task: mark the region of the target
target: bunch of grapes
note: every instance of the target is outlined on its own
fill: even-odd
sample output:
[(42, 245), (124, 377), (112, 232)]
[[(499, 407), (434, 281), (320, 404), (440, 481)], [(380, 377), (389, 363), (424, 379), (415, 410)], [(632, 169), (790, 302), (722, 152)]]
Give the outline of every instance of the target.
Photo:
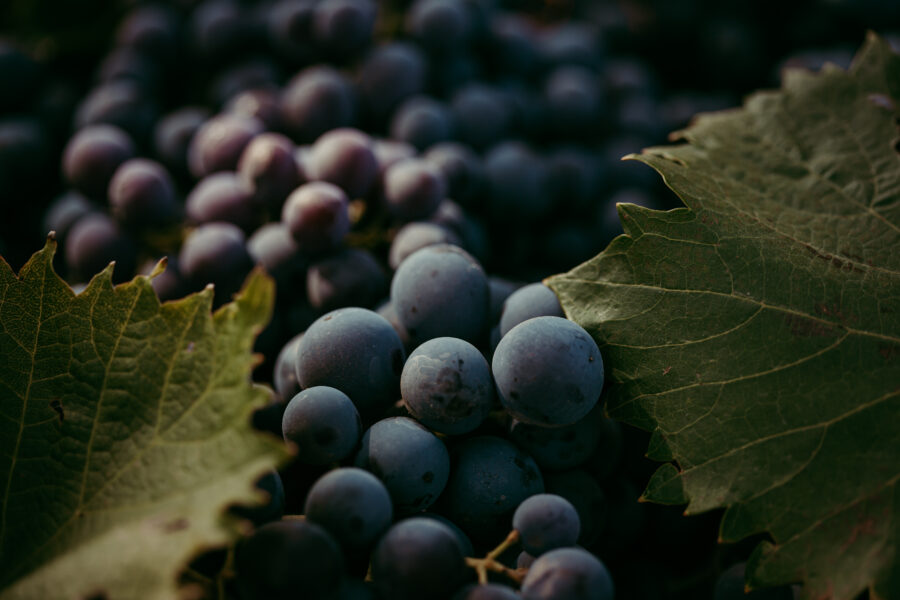
[[(232, 514), (254, 525), (235, 546), (199, 557), (183, 575), (187, 583), (214, 583), (234, 598), (546, 599), (691, 598), (714, 594), (718, 600), (743, 597), (743, 563), (752, 542), (723, 551), (714, 548), (716, 515), (684, 519), (677, 510), (638, 504), (638, 492), (653, 467), (641, 458), (648, 438), (603, 417), (604, 362), (590, 334), (565, 318), (555, 294), (539, 281), (590, 258), (622, 230), (615, 207), (621, 201), (662, 209), (677, 205), (650, 170), (618, 159), (663, 140), (696, 112), (733, 106), (743, 88), (699, 93), (676, 89), (636, 53), (628, 32), (666, 16), (665, 10), (628, 11), (632, 3), (423, 0), (378, 3), (373, 0), (161, 0), (129, 5), (89, 83), (73, 82), (0, 37), (0, 251), (15, 267), (53, 230), (61, 247), (57, 267), (76, 290), (113, 260), (117, 283), (151, 271), (164, 256), (168, 267), (151, 281), (162, 302), (214, 285), (216, 306), (228, 302), (255, 264), (269, 271), (278, 286), (273, 318), (256, 343), (264, 359), (253, 378), (273, 384), (272, 404), (254, 414), (255, 426), (285, 439), (297, 459), (257, 482), (270, 499), (263, 507), (233, 507)], [(753, 21), (720, 24), (706, 41), (709, 62), (740, 61), (734, 78), (768, 68), (753, 49)], [(796, 55), (792, 64), (847, 63), (841, 48)], [(752, 597), (791, 598), (788, 587)]]

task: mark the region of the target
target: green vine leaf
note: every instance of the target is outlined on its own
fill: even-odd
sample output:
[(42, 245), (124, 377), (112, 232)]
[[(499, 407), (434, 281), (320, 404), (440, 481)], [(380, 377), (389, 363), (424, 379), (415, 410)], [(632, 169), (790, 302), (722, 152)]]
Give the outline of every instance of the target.
[(547, 281), (560, 298), (567, 315), (587, 328), (601, 345), (612, 381), (606, 401), (610, 415), (653, 432), (648, 457), (667, 462), (654, 474), (643, 497), (654, 502), (686, 504), (688, 515), (727, 506), (720, 529), (721, 540), (733, 541), (764, 531), (772, 538), (756, 548), (747, 569), (750, 587), (802, 581), (804, 598), (849, 600), (868, 587), (874, 599), (900, 598), (900, 489), (900, 145), (900, 56), (871, 34), (849, 73), (829, 65), (821, 73), (787, 72), (781, 90), (752, 95), (741, 109), (702, 116), (679, 136), (685, 144), (647, 150), (637, 158), (656, 169), (687, 206), (664, 213), (624, 204), (618, 208), (625, 232), (595, 259)]
[(278, 463), (284, 455), (280, 445), (253, 431), (248, 412), (268, 397), (267, 390), (250, 382), (253, 340), (270, 317), (275, 286), (266, 275), (255, 271), (236, 300), (211, 314), (212, 288), (161, 306), (146, 276), (113, 288), (110, 267), (97, 275), (77, 297), (51, 267), (56, 244), (52, 239), (16, 274), (0, 259), (0, 570), (1, 600), (73, 598), (138, 599), (175, 598), (177, 573), (199, 549), (227, 543), (236, 530), (223, 516), (227, 504), (259, 501), (252, 485), (255, 478)]

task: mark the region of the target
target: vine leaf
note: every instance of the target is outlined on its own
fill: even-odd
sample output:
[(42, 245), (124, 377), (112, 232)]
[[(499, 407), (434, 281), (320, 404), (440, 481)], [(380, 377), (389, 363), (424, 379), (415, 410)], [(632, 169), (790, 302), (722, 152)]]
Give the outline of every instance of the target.
[(176, 597), (178, 572), (199, 549), (226, 543), (236, 531), (223, 517), (227, 504), (258, 502), (252, 481), (281, 460), (283, 452), (279, 445), (252, 430), (248, 412), (269, 396), (265, 388), (251, 384), (252, 343), (272, 311), (274, 287), (268, 276), (254, 271), (237, 299), (211, 315), (212, 288), (161, 306), (146, 276), (113, 288), (110, 267), (96, 276), (77, 297), (51, 267), (56, 244), (52, 239), (16, 274), (0, 259), (0, 587), (1, 600), (70, 598), (147, 599)]
[(661, 503), (686, 504), (688, 515), (726, 506), (719, 534), (724, 542), (767, 531), (771, 540), (758, 545), (747, 567), (750, 588), (802, 581), (804, 598), (849, 600), (868, 587), (874, 599), (900, 598), (900, 489), (900, 145), (900, 57), (872, 33), (848, 72), (829, 65), (819, 73), (787, 71), (781, 90), (751, 95), (743, 108), (700, 116), (680, 137), (683, 145), (645, 150), (637, 159), (655, 168), (687, 206), (663, 213), (629, 205), (618, 206), (625, 232), (594, 259), (547, 281), (559, 296), (567, 315), (590, 331), (600, 344), (613, 379), (606, 401), (611, 416), (652, 431), (648, 457), (667, 462), (653, 475), (643, 498)]

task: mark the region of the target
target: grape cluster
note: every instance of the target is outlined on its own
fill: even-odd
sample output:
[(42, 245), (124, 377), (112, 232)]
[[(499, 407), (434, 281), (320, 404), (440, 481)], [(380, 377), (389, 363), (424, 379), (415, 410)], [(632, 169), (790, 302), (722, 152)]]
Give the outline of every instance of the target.
[[(725, 568), (748, 555), (746, 546), (715, 552), (714, 520), (636, 503), (652, 466), (641, 458), (648, 438), (602, 416), (605, 369), (600, 349), (587, 332), (569, 320), (542, 278), (590, 258), (622, 230), (615, 205), (623, 201), (660, 209), (677, 205), (647, 168), (619, 161), (623, 155), (660, 142), (697, 112), (735, 105), (742, 87), (699, 93), (678, 89), (628, 42), (632, 30), (667, 39), (653, 24), (680, 16), (631, 2), (512, 2), (497, 0), (159, 0), (129, 5), (87, 86), (67, 80), (0, 35), (0, 253), (17, 266), (52, 229), (61, 246), (57, 267), (76, 290), (113, 260), (116, 283), (150, 271), (165, 256), (168, 267), (151, 282), (163, 302), (214, 284), (216, 306), (229, 300), (256, 264), (276, 279), (277, 299), (272, 321), (256, 342), (265, 359), (253, 376), (274, 386), (273, 402), (253, 416), (256, 425), (283, 438), (297, 454), (293, 463), (258, 480), (270, 501), (262, 507), (233, 507), (232, 513), (255, 528), (232, 548), (200, 556), (184, 576), (193, 583), (214, 580), (236, 598), (456, 598), (603, 599), (636, 598), (741, 597), (742, 566)], [(754, 51), (753, 22), (718, 19), (700, 43), (710, 63), (735, 61), (734, 80), (768, 67)], [(813, 67), (825, 59), (847, 62), (841, 48), (793, 55), (786, 63)], [(884, 14), (881, 21), (900, 25), (900, 16)]]

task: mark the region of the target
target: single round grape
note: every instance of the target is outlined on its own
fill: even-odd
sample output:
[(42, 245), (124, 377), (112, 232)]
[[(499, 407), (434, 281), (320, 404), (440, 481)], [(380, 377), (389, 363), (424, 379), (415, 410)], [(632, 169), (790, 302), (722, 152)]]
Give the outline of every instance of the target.
[(287, 129), (299, 143), (311, 143), (324, 133), (333, 129), (351, 126), (355, 120), (357, 102), (354, 90), (346, 77), (330, 66), (316, 65), (301, 71), (287, 84), (282, 94), (282, 114)]
[(390, 298), (397, 311), (400, 321), (414, 339), (420, 342), (441, 336), (457, 337), (476, 344), (486, 332), (488, 326), (489, 308), (489, 292), (486, 275), (476, 260), (461, 248), (445, 244), (438, 244), (422, 248), (408, 257), (398, 266), (391, 283)]
[(230, 223), (215, 222), (202, 225), (195, 229), (188, 235), (183, 244), (178, 259), (182, 272), (192, 289), (201, 289), (210, 282), (216, 286), (215, 302), (219, 305), (230, 299), (231, 295), (237, 292), (252, 267), (252, 260), (247, 251), (245, 236), (239, 228)]
[(349, 397), (337, 389), (325, 386), (313, 386), (305, 389), (295, 395), (288, 403), (282, 419), (282, 428), (284, 439), (297, 445), (299, 459), (302, 463), (323, 465), (342, 460), (351, 453), (360, 439), (361, 429), (361, 422), (359, 414)]
[(445, 525), (433, 519), (418, 517), (411, 517), (394, 524), (381, 539), (372, 555), (372, 573), (373, 581), (383, 597), (396, 600), (447, 599), (464, 580), (466, 572), (464, 557), (452, 531)]
[(500, 319), (500, 332), (502, 336), (509, 332), (513, 327), (526, 320), (540, 316), (551, 316), (564, 317), (563, 310), (555, 293), (542, 283), (534, 283), (522, 287), (513, 292), (505, 301)]
[(341, 128), (329, 131), (318, 138), (312, 147), (309, 159), (309, 175), (311, 179), (324, 181), (332, 183), (343, 189), (350, 198), (356, 198), (365, 195), (374, 183), (378, 174), (378, 165), (373, 152), (371, 138), (361, 131), (350, 128)]
[(390, 127), (391, 137), (410, 144), (419, 150), (424, 150), (436, 144), (450, 139), (453, 132), (453, 125), (452, 116), (448, 107), (442, 103), (427, 96), (415, 96), (405, 101), (393, 115)]
[(432, 223), (419, 221), (408, 223), (398, 230), (390, 246), (388, 258), (390, 267), (396, 270), (404, 259), (421, 248), (437, 244), (448, 244), (461, 246), (461, 240), (453, 231), (446, 227)]
[(294, 145), (288, 138), (276, 133), (263, 133), (253, 138), (243, 151), (238, 166), (238, 173), (246, 180), (250, 182), (256, 202), (267, 208), (272, 215), (280, 215), (283, 204), (292, 191), (301, 184), (300, 173), (294, 158)]
[(380, 412), (399, 397), (399, 380), (405, 358), (404, 347), (396, 332), (387, 320), (372, 311), (362, 308), (350, 307), (335, 310), (320, 317), (307, 329), (299, 345), (296, 360), (297, 378), (303, 388), (321, 385), (337, 388), (349, 396), (364, 418)]
[(477, 543), (496, 543), (508, 533), (508, 526), (514, 510), (526, 497), (544, 492), (544, 482), (539, 468), (530, 457), (507, 440), (494, 436), (478, 436), (461, 441), (450, 449), (452, 469), (448, 483), (437, 508), (461, 528)]
[(492, 370), (501, 402), (512, 415), (523, 422), (546, 426), (559, 426), (573, 423), (587, 415), (599, 400), (604, 380), (603, 361), (596, 343), (582, 327), (563, 318), (551, 316), (543, 316), (527, 320), (513, 328), (500, 340), (492, 359)]
[(355, 458), (356, 466), (369, 470), (384, 482), (394, 502), (395, 509), (401, 514), (424, 510), (434, 503), (446, 485), (450, 468), (449, 455), (443, 442), (415, 420), (405, 417), (391, 417), (377, 422), (368, 429), (363, 436), (360, 449)]
[(153, 144), (156, 155), (162, 162), (179, 175), (183, 176), (189, 173), (188, 160), (188, 151), (192, 140), (196, 132), (210, 117), (209, 111), (201, 107), (187, 106), (169, 113), (158, 120), (154, 130)]
[(507, 101), (497, 89), (479, 83), (467, 86), (455, 93), (451, 100), (451, 111), (456, 128), (456, 135), (463, 142), (477, 150), (481, 150), (498, 142), (506, 137), (512, 127), (513, 115)]
[(511, 141), (495, 145), (485, 156), (485, 168), (489, 211), (494, 218), (504, 221), (522, 221), (535, 222), (545, 217), (552, 207), (552, 195), (548, 194), (548, 179), (543, 157), (537, 154), (532, 148), (521, 142)]
[(137, 257), (137, 250), (131, 236), (120, 230), (111, 218), (101, 213), (93, 213), (80, 218), (72, 227), (66, 240), (65, 255), (66, 265), (72, 274), (86, 281), (101, 271), (114, 261), (113, 282), (118, 283), (126, 281), (134, 275)]
[(305, 254), (312, 255), (324, 253), (336, 249), (350, 229), (349, 208), (349, 201), (345, 192), (339, 186), (323, 181), (314, 181), (300, 186), (288, 197), (282, 210), (282, 220), (296, 240), (299, 250)]
[(422, 92), (425, 86), (427, 63), (425, 58), (417, 46), (404, 42), (393, 42), (376, 47), (365, 57), (359, 70), (359, 79), (358, 86), (365, 109), (376, 123), (385, 123), (396, 107), (406, 99)]
[(384, 175), (388, 168), (401, 161), (407, 159), (414, 158), (417, 152), (415, 147), (405, 142), (389, 139), (374, 139), (373, 150), (378, 164), (379, 180), (383, 183)]
[(174, 182), (166, 169), (158, 163), (147, 159), (135, 158), (124, 162), (116, 171), (110, 183), (109, 192), (109, 201), (114, 218), (124, 226), (134, 229), (150, 229), (168, 224), (175, 220), (179, 211)]
[(591, 553), (581, 548), (559, 548), (550, 551), (537, 558), (531, 566), (522, 584), (521, 595), (524, 600), (614, 600), (614, 588), (612, 579), (605, 565)]
[(458, 0), (416, 0), (409, 9), (406, 20), (406, 31), (429, 51), (437, 53), (449, 53), (456, 52), (464, 48), (472, 34), (472, 21), (468, 6)]
[(421, 345), (407, 358), (401, 377), (401, 394), (412, 415), (423, 424), (436, 431), (448, 434), (460, 434), (472, 431), (478, 427), (490, 413), (494, 398), (494, 388), (489, 365), (480, 351), (471, 344), (461, 339), (446, 337), (430, 339)]
[(465, 557), (471, 557), (475, 556), (474, 546), (468, 536), (455, 524), (443, 515), (431, 512), (416, 513), (417, 517), (429, 518), (437, 520), (452, 530), (455, 535)]
[(243, 539), (235, 546), (234, 567), (237, 577), (237, 585), (242, 598), (264, 598), (268, 600), (286, 600), (296, 598), (301, 589), (304, 598), (315, 600), (324, 600), (337, 590), (345, 570), (344, 560), (339, 545), (323, 527), (307, 521), (292, 519), (269, 523), (257, 529), (250, 537)]
[(223, 112), (233, 114), (244, 117), (258, 119), (263, 125), (267, 131), (282, 130), (282, 111), (280, 94), (275, 90), (267, 88), (253, 88), (234, 94), (223, 108)]
[(192, 138), (188, 151), (188, 162), (191, 173), (197, 179), (219, 171), (234, 171), (237, 167), (242, 153), (253, 137), (263, 132), (263, 125), (258, 119), (227, 113), (223, 113), (208, 120), (198, 129)]
[(513, 514), (512, 527), (518, 531), (525, 551), (535, 556), (539, 556), (550, 550), (575, 545), (578, 540), (580, 531), (580, 518), (575, 508), (568, 500), (558, 495), (545, 493), (531, 496), (522, 502)]
[(257, 229), (250, 237), (247, 242), (247, 249), (255, 264), (260, 265), (275, 279), (279, 291), (288, 291), (291, 285), (296, 285), (296, 280), (302, 276), (307, 265), (305, 260), (300, 254), (296, 243), (286, 226), (282, 223), (268, 223)]
[(426, 218), (433, 214), (446, 195), (446, 185), (442, 174), (439, 169), (427, 162), (419, 159), (408, 159), (396, 163), (387, 169), (384, 175), (384, 195), (388, 211), (396, 218), (403, 221), (409, 221)]
[(310, 306), (319, 311), (327, 311), (353, 305), (367, 307), (373, 306), (386, 293), (387, 281), (383, 268), (369, 250), (357, 248), (349, 248), (310, 264), (306, 278), (306, 291)]
[(118, 167), (137, 153), (132, 139), (121, 129), (112, 125), (94, 125), (80, 130), (70, 139), (63, 153), (63, 170), (66, 178), (70, 184), (90, 198), (97, 200), (105, 200), (111, 178)]
[(447, 196), (467, 206), (480, 196), (484, 187), (484, 171), (482, 162), (479, 156), (469, 147), (460, 143), (451, 141), (437, 144), (429, 148), (422, 158), (435, 165), (444, 175), (447, 186)]
[(104, 83), (92, 89), (78, 106), (75, 116), (75, 126), (79, 129), (92, 125), (103, 124), (113, 125), (128, 133), (137, 143), (142, 144), (149, 138), (156, 119), (156, 108), (151, 98), (140, 85), (133, 81), (120, 80)]
[(371, 43), (374, 31), (377, 13), (377, 4), (372, 0), (324, 0), (316, 5), (313, 15), (313, 37), (316, 44), (328, 57), (340, 61), (356, 56), (361, 50)]
[(353, 551), (370, 549), (391, 524), (393, 516), (393, 506), (387, 489), (379, 479), (367, 471), (353, 467), (343, 467), (328, 472), (318, 479), (309, 490), (304, 507), (304, 514), (309, 521), (321, 525), (346, 549)]
[(185, 208), (188, 220), (200, 224), (218, 221), (232, 223), (246, 232), (252, 232), (262, 220), (262, 207), (256, 202), (251, 185), (243, 178), (232, 172), (218, 172), (207, 176), (200, 180), (188, 195)]
[(558, 68), (551, 73), (545, 82), (544, 99), (546, 110), (546, 128), (550, 135), (567, 139), (583, 139), (595, 134), (598, 129), (603, 108), (603, 100), (599, 83), (595, 73), (583, 67), (567, 65)]

